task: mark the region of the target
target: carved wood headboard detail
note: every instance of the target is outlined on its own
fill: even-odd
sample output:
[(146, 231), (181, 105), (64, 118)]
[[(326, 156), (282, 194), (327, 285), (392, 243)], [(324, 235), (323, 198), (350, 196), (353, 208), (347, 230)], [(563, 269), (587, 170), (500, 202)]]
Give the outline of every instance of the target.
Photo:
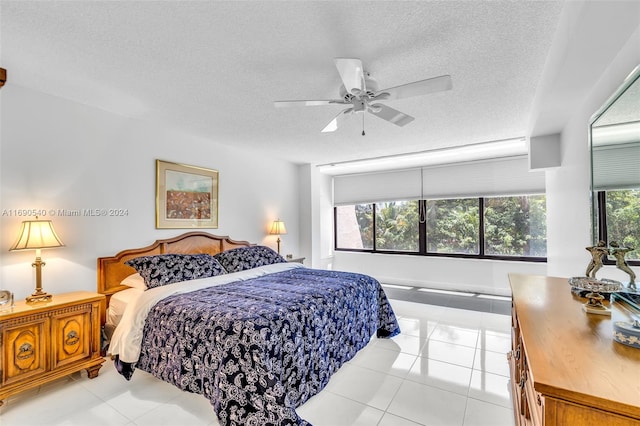
[(97, 292), (107, 295), (107, 302), (113, 293), (130, 288), (120, 284), (123, 279), (136, 272), (134, 268), (124, 264), (127, 260), (142, 256), (172, 253), (181, 254), (199, 254), (204, 253), (213, 255), (228, 250), (239, 247), (245, 247), (254, 245), (246, 241), (235, 241), (226, 236), (217, 236), (203, 232), (189, 232), (173, 238), (157, 240), (153, 244), (142, 248), (126, 249), (111, 257), (101, 257), (97, 259)]

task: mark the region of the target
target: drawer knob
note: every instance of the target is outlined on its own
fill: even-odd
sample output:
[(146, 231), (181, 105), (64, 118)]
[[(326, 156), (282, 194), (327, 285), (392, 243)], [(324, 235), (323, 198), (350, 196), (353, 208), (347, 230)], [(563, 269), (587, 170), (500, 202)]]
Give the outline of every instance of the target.
[(78, 344), (79, 340), (79, 337), (77, 332), (75, 331), (71, 331), (67, 334), (65, 342), (66, 345), (74, 345)]
[(19, 360), (25, 360), (30, 358), (34, 356), (33, 346), (29, 343), (24, 343), (19, 347), (19, 351), (16, 357)]

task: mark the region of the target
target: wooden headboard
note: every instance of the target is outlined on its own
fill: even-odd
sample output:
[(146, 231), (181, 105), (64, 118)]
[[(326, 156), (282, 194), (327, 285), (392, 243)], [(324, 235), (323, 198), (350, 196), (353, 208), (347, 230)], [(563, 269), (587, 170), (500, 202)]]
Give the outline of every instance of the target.
[(209, 254), (213, 255), (234, 248), (251, 246), (252, 244), (246, 241), (235, 241), (226, 236), (217, 236), (203, 232), (189, 232), (170, 239), (161, 239), (146, 247), (140, 248), (126, 249), (111, 257), (101, 257), (97, 259), (97, 292), (107, 295), (107, 303), (113, 293), (130, 288), (120, 284), (123, 279), (137, 271), (133, 268), (123, 263), (135, 257), (170, 253), (183, 254)]

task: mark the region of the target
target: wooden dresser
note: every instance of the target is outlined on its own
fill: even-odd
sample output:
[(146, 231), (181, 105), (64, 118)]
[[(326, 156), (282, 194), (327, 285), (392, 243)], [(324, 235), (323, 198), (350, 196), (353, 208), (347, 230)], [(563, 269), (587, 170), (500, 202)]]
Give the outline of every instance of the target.
[(28, 304), (23, 301), (17, 302), (11, 310), (0, 311), (0, 406), (6, 397), (83, 369), (87, 370), (89, 379), (96, 377), (105, 360), (100, 354), (100, 317), (101, 307), (104, 302), (104, 295), (90, 292), (75, 292), (63, 294), (55, 294), (51, 302), (34, 304)]
[(613, 340), (612, 321), (629, 319), (626, 314), (614, 306), (612, 317), (585, 313), (581, 306), (586, 300), (572, 295), (567, 278), (509, 274), (513, 297), (512, 324), (512, 350), (509, 355), (516, 425), (555, 426), (605, 425), (610, 426), (634, 425), (640, 426), (640, 350), (617, 343)]

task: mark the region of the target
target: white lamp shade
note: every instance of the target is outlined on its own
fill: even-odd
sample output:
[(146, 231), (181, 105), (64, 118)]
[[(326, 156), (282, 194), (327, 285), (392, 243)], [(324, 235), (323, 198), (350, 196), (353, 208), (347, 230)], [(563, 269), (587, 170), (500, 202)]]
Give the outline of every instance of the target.
[(272, 235), (282, 235), (287, 234), (287, 231), (284, 222), (278, 219), (278, 220), (274, 221), (270, 231), (269, 233)]
[(18, 238), (11, 248), (8, 250), (12, 251), (16, 250), (39, 249), (61, 247), (65, 246), (55, 231), (51, 220), (34, 220), (32, 221), (23, 221), (21, 230)]

